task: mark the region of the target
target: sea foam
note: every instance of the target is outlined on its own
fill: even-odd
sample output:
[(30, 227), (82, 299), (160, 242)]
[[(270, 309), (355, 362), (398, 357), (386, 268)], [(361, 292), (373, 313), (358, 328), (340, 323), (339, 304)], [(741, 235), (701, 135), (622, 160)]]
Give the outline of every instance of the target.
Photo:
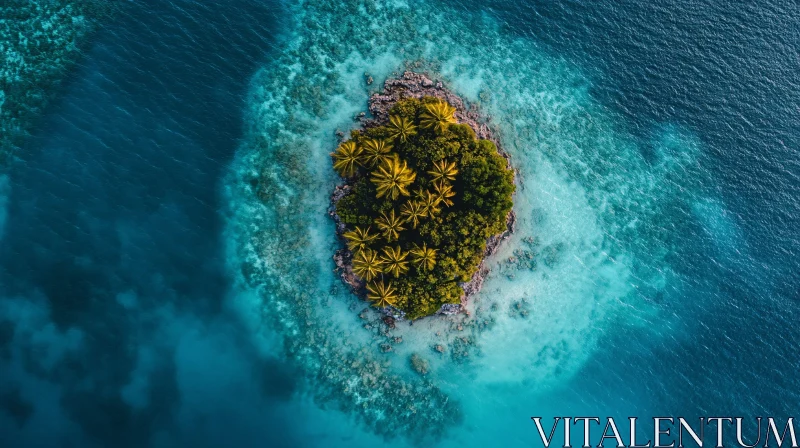
[[(245, 141), (236, 157), (226, 189), (231, 206), (229, 225), (231, 264), (251, 300), (239, 302), (241, 313), (262, 324), (252, 327), (285, 338), (286, 354), (304, 366), (317, 400), (357, 414), (374, 431), (387, 435), (435, 436), (448, 426), (464, 423), (466, 427), (518, 407), (543, 391), (566, 384), (594, 352), (599, 338), (616, 325), (638, 327), (657, 321), (658, 299), (672, 279), (669, 258), (679, 232), (691, 219), (691, 207), (682, 200), (686, 191), (695, 188), (698, 145), (668, 128), (648, 143), (653, 155), (648, 158), (640, 141), (623, 133), (616, 117), (594, 102), (589, 93), (590, 81), (569, 64), (537, 49), (532, 42), (506, 34), (490, 16), (423, 3), (398, 3), (314, 1), (292, 9), (294, 25), (282, 56), (259, 71), (253, 79)], [(337, 245), (332, 222), (326, 216), (329, 192), (337, 182), (327, 154), (336, 146), (335, 131), (354, 128), (353, 115), (366, 108), (367, 96), (380, 88), (381, 81), (410, 68), (439, 78), (489, 116), (518, 173), (515, 209), (518, 219), (516, 232), (487, 263), (492, 270), (481, 294), (470, 303), (471, 318), (430, 318), (389, 330), (374, 319), (359, 320), (356, 314), (367, 305), (347, 292), (332, 272), (331, 256)], [(409, 368), (409, 355), (416, 353), (429, 361), (430, 372), (421, 379)], [(377, 81), (365, 86), (365, 72)]]

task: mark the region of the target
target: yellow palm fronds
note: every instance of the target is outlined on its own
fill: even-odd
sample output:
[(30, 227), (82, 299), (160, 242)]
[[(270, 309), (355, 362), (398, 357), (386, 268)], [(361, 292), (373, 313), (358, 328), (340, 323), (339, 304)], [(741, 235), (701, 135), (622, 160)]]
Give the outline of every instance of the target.
[(403, 142), (407, 141), (408, 137), (417, 133), (416, 128), (412, 122), (406, 118), (393, 115), (389, 117), (389, 123), (390, 137), (394, 139), (398, 139)]
[(431, 180), (435, 182), (444, 181), (454, 181), (457, 173), (458, 173), (455, 162), (449, 162), (449, 163), (445, 160), (441, 160), (434, 163), (434, 168), (426, 173), (431, 174)]
[(376, 224), (381, 231), (384, 237), (389, 241), (393, 241), (399, 239), (399, 232), (405, 230), (403, 226), (403, 221), (400, 217), (396, 216), (395, 211), (391, 210), (389, 213), (383, 212), (380, 217), (375, 220)]
[(353, 272), (360, 277), (369, 281), (378, 275), (382, 273), (383, 263), (379, 257), (377, 252), (369, 249), (358, 251), (352, 260)]
[(424, 217), (426, 215), (425, 210), (423, 204), (418, 201), (409, 201), (401, 206), (401, 214), (405, 219), (407, 223), (411, 223), (412, 227), (415, 228), (419, 225), (420, 218)]
[(457, 110), (446, 102), (440, 100), (438, 102), (425, 105), (425, 111), (421, 116), (420, 125), (424, 128), (431, 128), (438, 132), (442, 132), (452, 123), (456, 123), (457, 121), (454, 115)]
[(401, 194), (405, 196), (409, 196), (408, 186), (412, 184), (416, 178), (416, 173), (408, 167), (406, 162), (400, 160), (396, 156), (383, 162), (379, 168), (372, 172), (371, 181), (377, 186), (377, 198), (387, 196), (393, 200), (398, 198)]
[(354, 230), (346, 232), (343, 235), (346, 240), (349, 249), (354, 252), (364, 249), (372, 242), (377, 239), (378, 235), (370, 233), (370, 226), (365, 230), (357, 226), (356, 226)]
[(428, 248), (424, 242), (421, 247), (416, 245), (414, 247), (410, 252), (413, 257), (413, 261), (423, 270), (429, 271), (435, 267), (437, 251), (436, 249)]
[(369, 301), (373, 302), (373, 306), (379, 307), (383, 307), (396, 304), (397, 298), (396, 291), (391, 282), (387, 284), (382, 281), (370, 282), (367, 286), (367, 290), (368, 292), (367, 297)]
[(355, 174), (362, 159), (362, 148), (357, 146), (354, 142), (348, 141), (341, 144), (334, 153), (330, 153), (334, 160), (333, 166), (342, 177), (351, 177)]
[(389, 141), (381, 139), (374, 139), (368, 138), (361, 141), (363, 148), (365, 165), (374, 166), (391, 159), (390, 154), (393, 146)]
[(435, 195), (438, 199), (441, 202), (448, 206), (453, 206), (453, 201), (449, 199), (456, 195), (451, 185), (443, 181), (441, 181), (435, 185)]
[(405, 260), (408, 256), (408, 252), (402, 251), (398, 245), (393, 248), (389, 247), (383, 249), (383, 256), (380, 258), (383, 263), (383, 269), (384, 273), (390, 273), (397, 277), (408, 271), (408, 261)]
[(435, 193), (428, 191), (426, 191), (421, 199), (422, 204), (425, 212), (428, 216), (433, 217), (441, 211), (441, 207), (440, 207), (442, 199)]

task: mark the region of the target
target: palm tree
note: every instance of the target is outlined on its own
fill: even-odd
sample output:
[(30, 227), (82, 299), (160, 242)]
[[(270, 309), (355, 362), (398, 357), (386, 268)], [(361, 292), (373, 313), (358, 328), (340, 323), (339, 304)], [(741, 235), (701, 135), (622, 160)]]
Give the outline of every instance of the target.
[(365, 163), (370, 166), (374, 166), (390, 159), (389, 155), (392, 149), (392, 145), (389, 141), (382, 139), (373, 139), (369, 138), (362, 141), (362, 145), (364, 149), (364, 155)]
[(437, 102), (425, 105), (425, 111), (421, 116), (420, 125), (424, 128), (432, 128), (437, 132), (442, 132), (452, 123), (456, 123), (455, 115), (456, 109), (447, 103), (441, 100)]
[(341, 144), (334, 153), (330, 153), (334, 160), (334, 169), (336, 169), (342, 177), (352, 177), (356, 172), (361, 161), (362, 155), (362, 148), (356, 145), (356, 143), (352, 141), (348, 141)]
[(426, 191), (422, 197), (421, 202), (424, 208), (424, 212), (429, 216), (432, 217), (441, 211), (440, 205), (442, 200), (438, 195), (430, 191)]
[(407, 187), (416, 179), (416, 173), (408, 167), (406, 162), (396, 157), (385, 160), (381, 166), (372, 173), (371, 181), (377, 185), (377, 197), (379, 198), (387, 195), (393, 200), (397, 199), (399, 195), (409, 196)]
[(390, 138), (398, 139), (403, 142), (407, 141), (408, 137), (417, 133), (416, 128), (411, 121), (403, 117), (395, 116), (393, 115), (389, 117)]
[(396, 216), (394, 209), (392, 209), (389, 214), (382, 212), (380, 217), (375, 220), (376, 224), (381, 231), (384, 237), (390, 242), (399, 238), (399, 232), (406, 229), (403, 226), (403, 221), (400, 217)]
[(347, 241), (348, 248), (354, 252), (361, 250), (367, 247), (367, 245), (377, 239), (378, 235), (370, 233), (370, 226), (365, 230), (357, 226), (356, 226), (354, 230), (345, 232), (343, 236)]
[(379, 257), (377, 252), (369, 249), (365, 249), (356, 253), (352, 264), (354, 273), (360, 277), (370, 281), (379, 274), (382, 273), (383, 263)]
[(367, 288), (368, 292), (367, 297), (369, 301), (373, 302), (373, 306), (379, 307), (383, 307), (396, 304), (397, 298), (396, 291), (391, 282), (389, 282), (387, 286), (382, 280), (368, 283)]
[(453, 206), (453, 201), (448, 199), (456, 195), (451, 185), (443, 181), (436, 184), (435, 187), (435, 194), (437, 198), (447, 206)]
[(390, 273), (397, 277), (408, 271), (408, 261), (405, 260), (408, 256), (408, 252), (402, 251), (398, 245), (393, 248), (389, 247), (383, 249), (384, 254), (381, 258), (384, 273)]
[(455, 177), (458, 172), (455, 162), (448, 162), (444, 159), (434, 163), (434, 168), (426, 173), (431, 174), (431, 178), (434, 182), (449, 181), (454, 181)]
[(413, 249), (409, 252), (413, 255), (413, 260), (417, 265), (419, 267), (424, 270), (429, 271), (435, 266), (437, 249), (428, 248), (424, 242), (422, 247), (415, 244)]
[(407, 202), (401, 206), (401, 215), (405, 217), (406, 222), (411, 222), (413, 229), (418, 227), (420, 218), (425, 216), (424, 206), (418, 201), (414, 201), (412, 200)]

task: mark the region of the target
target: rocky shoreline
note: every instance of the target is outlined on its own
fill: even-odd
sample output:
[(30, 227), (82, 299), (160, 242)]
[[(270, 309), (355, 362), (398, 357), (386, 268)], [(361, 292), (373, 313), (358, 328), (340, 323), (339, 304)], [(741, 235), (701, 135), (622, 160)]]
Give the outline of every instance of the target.
[[(366, 128), (383, 125), (388, 122), (390, 109), (400, 100), (408, 98), (419, 98), (430, 96), (445, 100), (456, 109), (455, 115), (459, 123), (468, 125), (475, 131), (477, 138), (493, 141), (500, 154), (506, 159), (509, 168), (513, 169), (508, 155), (502, 148), (498, 138), (476, 109), (465, 104), (461, 98), (449, 90), (439, 81), (435, 82), (424, 74), (406, 71), (400, 77), (387, 79), (384, 84), (383, 92), (372, 94), (369, 100), (368, 109), (373, 118), (367, 118), (364, 112), (355, 117)], [(483, 259), (470, 280), (460, 284), (464, 291), (460, 304), (444, 304), (436, 315), (449, 315), (467, 312), (466, 305), (468, 299), (479, 292), (490, 270), (485, 265), (485, 259), (497, 252), (500, 245), (514, 232), (516, 216), (512, 208), (506, 219), (507, 225), (505, 232), (488, 238)], [(353, 273), (351, 262), (353, 254), (346, 247), (337, 251), (333, 257), (337, 272), (344, 283), (348, 285), (355, 294), (363, 293), (365, 283)], [(336, 203), (350, 192), (351, 185), (346, 184), (336, 186), (331, 196), (328, 214), (336, 224), (337, 235), (342, 239), (345, 227), (336, 213)], [(387, 309), (386, 313), (395, 319), (404, 319), (403, 313), (398, 310), (391, 311)], [(337, 136), (344, 137), (343, 133), (337, 131)], [(365, 75), (369, 84), (372, 77)]]

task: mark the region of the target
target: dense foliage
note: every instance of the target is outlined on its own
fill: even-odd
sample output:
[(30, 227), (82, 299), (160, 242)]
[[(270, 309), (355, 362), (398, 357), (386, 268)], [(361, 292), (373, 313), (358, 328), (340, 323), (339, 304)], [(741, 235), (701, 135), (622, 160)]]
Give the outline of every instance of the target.
[(505, 230), (507, 216), (512, 207), (513, 173), (492, 141), (478, 140), (469, 125), (457, 124), (452, 106), (436, 98), (400, 100), (390, 111), (390, 120), (385, 125), (352, 132), (351, 139), (341, 144), (332, 155), (335, 169), (353, 185), (351, 192), (337, 203), (336, 212), (347, 228), (344, 236), (353, 255), (353, 271), (367, 282), (367, 297), (376, 306), (393, 306), (403, 311), (412, 319), (434, 314), (444, 303), (459, 303), (463, 290), (458, 283), (470, 280), (482, 259), (488, 238)]

